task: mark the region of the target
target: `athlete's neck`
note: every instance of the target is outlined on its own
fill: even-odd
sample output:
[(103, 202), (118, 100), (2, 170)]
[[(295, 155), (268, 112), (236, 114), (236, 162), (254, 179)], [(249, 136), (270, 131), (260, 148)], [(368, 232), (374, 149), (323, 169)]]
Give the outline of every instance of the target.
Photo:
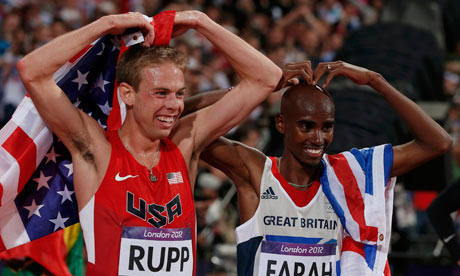
[(320, 169), (319, 167), (316, 168), (304, 166), (293, 157), (284, 153), (282, 157), (278, 158), (278, 169), (281, 175), (290, 183), (294, 183), (296, 188), (299, 186), (308, 187), (313, 181), (319, 177)]
[(118, 130), (118, 134), (122, 142), (125, 147), (132, 155), (139, 156), (145, 156), (147, 160), (144, 161), (148, 163), (151, 155), (158, 151), (161, 141), (160, 139), (151, 139), (140, 133), (135, 131), (131, 132), (127, 131), (123, 126)]

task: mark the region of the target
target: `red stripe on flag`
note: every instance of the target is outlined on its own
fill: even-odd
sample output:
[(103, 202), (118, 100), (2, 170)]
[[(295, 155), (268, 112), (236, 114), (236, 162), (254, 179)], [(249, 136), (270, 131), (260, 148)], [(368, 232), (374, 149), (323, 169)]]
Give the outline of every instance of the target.
[[(3, 198), (3, 185), (4, 184), (0, 183), (0, 199)], [(1, 203), (1, 199), (0, 202), (0, 206), (2, 206)]]
[(44, 267), (53, 275), (71, 276), (71, 274), (65, 260), (66, 258), (66, 246), (63, 237), (63, 229), (43, 237), (7, 250), (0, 253), (0, 259), (5, 260), (11, 260), (25, 257), (29, 257)]
[(342, 252), (347, 251), (356, 252), (354, 253), (360, 254), (364, 259), (365, 257), (364, 248), (364, 244), (358, 242), (354, 240), (349, 236), (348, 236), (343, 239), (342, 248)]
[(2, 252), (6, 250), (6, 246), (5, 246), (1, 237), (0, 238), (0, 252)]
[(36, 146), (33, 140), (18, 126), (14, 131), (3, 144), (2, 147), (12, 155), (17, 161), (19, 165), (20, 170), (18, 186), (18, 193), (21, 191), (25, 184), (31, 177), (36, 167), (36, 159), (37, 151)]
[(117, 94), (118, 86), (117, 82), (115, 79), (112, 105), (112, 109), (109, 114), (107, 121), (107, 130), (116, 130), (120, 128), (122, 123), (121, 113), (120, 106), (118, 99), (118, 92)]
[(384, 275), (387, 276), (391, 276), (391, 271), (390, 269), (388, 260), (387, 260), (384, 271)]
[(164, 11), (154, 16), (152, 21), (150, 23), (154, 28), (155, 33), (154, 46), (168, 45), (170, 41), (172, 35), (175, 15), (177, 11), (170, 10)]
[(353, 218), (359, 225), (360, 236), (361, 240), (377, 241), (377, 237), (378, 231), (375, 227), (365, 227), (364, 206), (364, 201), (357, 183), (353, 173), (349, 165), (347, 160), (343, 154), (339, 154), (330, 159), (330, 163), (333, 168), (336, 175), (339, 181), (343, 185), (346, 202), (351, 215)]
[(89, 49), (93, 46), (92, 45), (88, 45), (84, 48), (68, 61), (71, 63), (72, 63), (82, 56), (82, 55), (86, 53), (88, 49)]
[(126, 13), (130, 11), (131, 11), (131, 5), (130, 0), (122, 0), (120, 7), (121, 5), (120, 12), (122, 13)]

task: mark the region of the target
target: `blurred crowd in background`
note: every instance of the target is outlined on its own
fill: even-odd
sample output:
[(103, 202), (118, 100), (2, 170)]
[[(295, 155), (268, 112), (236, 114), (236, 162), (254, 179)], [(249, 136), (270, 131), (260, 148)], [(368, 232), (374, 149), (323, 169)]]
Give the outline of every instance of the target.
[[(425, 275), (417, 272), (417, 265), (430, 263), (434, 265), (451, 264), (441, 258), (445, 255), (423, 212), (434, 196), (453, 179), (460, 177), (460, 144), (456, 143), (460, 135), (460, 29), (460, 2), (453, 0), (410, 0), (404, 1), (376, 0), (220, 0), (161, 1), (157, 0), (106, 1), (101, 0), (0, 0), (0, 125), (6, 123), (26, 93), (15, 67), (18, 60), (29, 52), (57, 36), (82, 26), (104, 15), (129, 11), (137, 11), (150, 16), (167, 9), (180, 10), (195, 9), (200, 10), (265, 54), (281, 67), (286, 63), (310, 60), (314, 68), (318, 63), (339, 59), (377, 71), (402, 92), (423, 106), (429, 114), (452, 134), (455, 144), (451, 153), (436, 160), (410, 175), (401, 177), (396, 192), (395, 204), (394, 245), (390, 257), (394, 275)], [(195, 194), (198, 225), (198, 256), (197, 275), (236, 275), (236, 243), (234, 230), (239, 224), (235, 191), (229, 179), (221, 172), (203, 163), (198, 174)], [(328, 153), (385, 143), (400, 143), (408, 139), (407, 133), (389, 107), (373, 92), (338, 78), (329, 87), (337, 105), (336, 137), (342, 137), (331, 145)], [(186, 78), (188, 96), (216, 89), (227, 89), (238, 82), (238, 78), (225, 59), (202, 37), (190, 30), (186, 35), (172, 41), (172, 45), (189, 54), (189, 62)], [(281, 136), (274, 130), (273, 117), (278, 109), (280, 93), (273, 93), (246, 121), (229, 132), (227, 136), (259, 149), (268, 155), (279, 155), (282, 150)]]

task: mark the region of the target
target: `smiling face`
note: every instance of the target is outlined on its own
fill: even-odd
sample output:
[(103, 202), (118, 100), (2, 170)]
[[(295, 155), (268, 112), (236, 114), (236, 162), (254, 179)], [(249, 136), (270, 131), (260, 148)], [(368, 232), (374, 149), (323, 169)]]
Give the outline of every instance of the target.
[(177, 121), (184, 108), (184, 98), (185, 90), (184, 73), (178, 66), (171, 62), (162, 64), (146, 66), (142, 71), (141, 80), (134, 96), (134, 100), (132, 106), (133, 116), (138, 125), (140, 130), (148, 137), (155, 139), (159, 139), (168, 137), (174, 125)]
[(321, 159), (326, 149), (333, 139), (335, 107), (332, 99), (318, 87), (304, 84), (299, 84), (288, 90), (283, 96), (281, 106), (281, 113), (276, 116), (277, 128), (284, 136), (285, 149), (291, 155), (303, 166), (316, 168), (321, 164)]

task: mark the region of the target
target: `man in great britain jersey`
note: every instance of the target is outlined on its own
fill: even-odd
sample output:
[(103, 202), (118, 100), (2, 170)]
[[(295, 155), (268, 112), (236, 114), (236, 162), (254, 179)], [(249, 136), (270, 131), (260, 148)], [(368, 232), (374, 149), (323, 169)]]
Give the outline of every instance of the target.
[[(391, 231), (392, 195), (395, 176), (400, 175), (447, 151), (452, 143), (449, 135), (417, 105), (394, 88), (378, 73), (343, 62), (338, 61), (319, 64), (311, 75), (311, 70), (304, 70), (308, 75), (305, 79), (309, 84), (302, 83), (290, 87), (282, 96), (280, 113), (276, 115), (276, 128), (284, 137), (284, 151), (281, 157), (268, 157), (258, 150), (222, 137), (210, 145), (202, 155), (204, 160), (227, 174), (233, 181), (237, 189), (239, 213), (241, 225), (236, 228), (237, 244), (238, 275), (390, 275), (387, 260)], [(328, 155), (324, 152), (333, 139), (335, 108), (333, 100), (329, 93), (324, 89), (335, 75), (347, 77), (357, 84), (370, 86), (389, 103), (405, 122), (414, 138), (408, 143), (393, 146), (389, 144), (359, 150), (355, 149), (335, 155)], [(316, 85), (324, 74), (328, 74), (322, 87)], [(297, 66), (288, 64), (287, 69)]]

